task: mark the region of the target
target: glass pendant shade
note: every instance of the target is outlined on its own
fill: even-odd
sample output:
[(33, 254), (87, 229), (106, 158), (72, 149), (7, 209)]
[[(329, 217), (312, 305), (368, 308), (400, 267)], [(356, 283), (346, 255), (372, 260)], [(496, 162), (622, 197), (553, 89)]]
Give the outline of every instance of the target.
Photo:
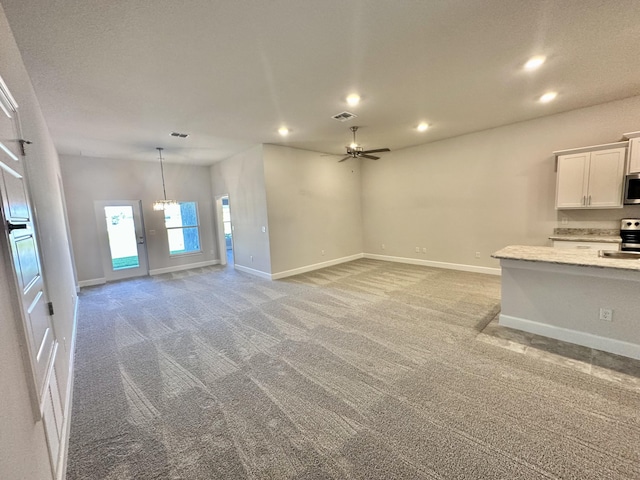
[(166, 207), (170, 207), (174, 206), (178, 204), (179, 203), (174, 200), (158, 200), (153, 202), (153, 210), (156, 211), (161, 211), (165, 210)]

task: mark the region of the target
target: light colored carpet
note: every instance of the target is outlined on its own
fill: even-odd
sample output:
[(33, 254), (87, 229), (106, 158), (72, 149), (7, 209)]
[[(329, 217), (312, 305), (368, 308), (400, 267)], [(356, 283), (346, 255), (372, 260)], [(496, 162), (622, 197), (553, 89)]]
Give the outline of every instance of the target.
[(640, 479), (640, 393), (625, 386), (476, 340), (478, 333), (499, 311), (499, 277), (366, 260), (360, 260), (272, 283), (219, 266), (83, 289), (80, 299), (74, 398), (67, 479), (554, 479)]

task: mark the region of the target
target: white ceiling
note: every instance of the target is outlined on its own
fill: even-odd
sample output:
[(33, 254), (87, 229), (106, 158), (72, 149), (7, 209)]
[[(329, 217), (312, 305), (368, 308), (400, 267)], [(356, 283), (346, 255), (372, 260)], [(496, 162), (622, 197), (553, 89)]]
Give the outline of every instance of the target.
[[(156, 146), (164, 146), (166, 161), (208, 165), (258, 143), (271, 143), (324, 152), (342, 153), (350, 138), (349, 125), (361, 125), (357, 140), (367, 148), (389, 147), (394, 150), (466, 133), (640, 94), (640, 3), (636, 0), (215, 0), (168, 1), (155, 0), (0, 0), (13, 30), (58, 151), (62, 154), (153, 160), (157, 158)], [(537, 72), (523, 72), (522, 64), (536, 53), (549, 57)], [(547, 90), (559, 91), (558, 99), (548, 105), (535, 100)], [(359, 116), (344, 124), (330, 118), (345, 109)], [(364, 99), (358, 107), (347, 107), (344, 98), (355, 91)], [(433, 125), (426, 133), (418, 133), (414, 127), (422, 120)], [(281, 124), (292, 130), (285, 140), (276, 133)], [(171, 131), (190, 133), (188, 140), (168, 136)]]

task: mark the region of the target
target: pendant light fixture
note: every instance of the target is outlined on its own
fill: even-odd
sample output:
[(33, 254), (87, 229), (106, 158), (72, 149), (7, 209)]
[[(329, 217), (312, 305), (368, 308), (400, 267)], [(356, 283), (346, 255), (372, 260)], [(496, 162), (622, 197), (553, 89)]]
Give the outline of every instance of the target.
[(174, 200), (167, 200), (165, 184), (163, 164), (163, 159), (162, 155), (163, 147), (155, 147), (159, 152), (159, 157), (161, 170), (163, 191), (164, 200), (158, 200), (153, 203), (153, 210), (158, 211), (162, 211), (169, 207), (173, 206), (178, 205), (178, 202)]

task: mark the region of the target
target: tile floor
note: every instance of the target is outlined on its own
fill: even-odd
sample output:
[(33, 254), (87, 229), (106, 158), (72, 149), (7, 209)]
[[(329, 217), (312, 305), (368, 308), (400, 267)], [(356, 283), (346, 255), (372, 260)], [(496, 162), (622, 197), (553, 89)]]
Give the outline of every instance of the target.
[(566, 342), (513, 329), (499, 325), (497, 315), (477, 336), (478, 340), (545, 361), (561, 365), (604, 379), (618, 383), (634, 390), (640, 391), (640, 360), (625, 357)]

